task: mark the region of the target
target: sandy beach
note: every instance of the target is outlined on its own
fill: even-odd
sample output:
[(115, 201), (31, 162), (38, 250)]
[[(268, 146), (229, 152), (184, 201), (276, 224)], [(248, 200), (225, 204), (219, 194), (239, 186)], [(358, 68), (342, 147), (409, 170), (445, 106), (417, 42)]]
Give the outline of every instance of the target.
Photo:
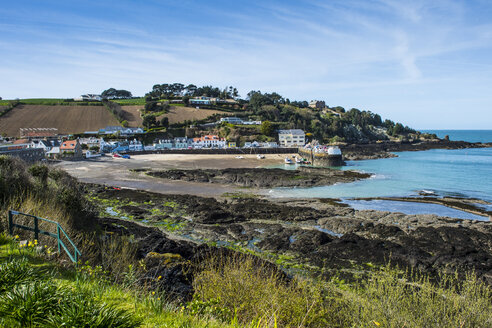
[(55, 166), (63, 169), (83, 182), (101, 184), (110, 186), (137, 189), (168, 194), (190, 194), (200, 196), (219, 196), (227, 192), (234, 192), (242, 189), (234, 186), (180, 181), (164, 181), (148, 176), (144, 173), (131, 171), (137, 169), (152, 169), (156, 170), (169, 169), (213, 169), (236, 168), (252, 168), (277, 165), (283, 164), (286, 156), (293, 156), (289, 154), (267, 154), (264, 159), (259, 159), (254, 155), (243, 155), (243, 160), (235, 157), (239, 155), (201, 155), (179, 154), (152, 154), (150, 155), (134, 155), (129, 159), (113, 158), (109, 156), (79, 161), (62, 161), (55, 164)]

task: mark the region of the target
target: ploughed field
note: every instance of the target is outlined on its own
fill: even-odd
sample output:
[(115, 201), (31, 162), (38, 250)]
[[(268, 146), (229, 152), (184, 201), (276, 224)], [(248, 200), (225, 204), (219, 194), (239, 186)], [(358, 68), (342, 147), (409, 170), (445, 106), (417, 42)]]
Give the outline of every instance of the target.
[(56, 106), (34, 105), (19, 105), (5, 115), (0, 117), (0, 132), (10, 136), (19, 136), (19, 128), (57, 128), (60, 134), (82, 133), (86, 131), (94, 131), (112, 125), (120, 125), (114, 116), (103, 106)]
[(207, 118), (215, 114), (230, 115), (230, 114), (220, 111), (216, 110), (204, 109), (199, 109), (192, 107), (187, 107), (175, 106), (170, 109), (169, 113), (158, 117), (159, 120), (164, 117), (168, 117), (170, 125), (171, 124), (183, 122), (187, 120), (191, 121), (196, 120), (202, 120)]

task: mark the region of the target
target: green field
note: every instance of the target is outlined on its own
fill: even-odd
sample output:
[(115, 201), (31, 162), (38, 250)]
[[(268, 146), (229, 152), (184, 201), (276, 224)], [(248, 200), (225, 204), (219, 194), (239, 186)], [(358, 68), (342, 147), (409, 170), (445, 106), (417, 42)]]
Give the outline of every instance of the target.
[(119, 104), (124, 106), (125, 105), (145, 105), (145, 98), (141, 97), (142, 98), (126, 99), (117, 99), (111, 100), (111, 101)]
[(47, 98), (31, 98), (27, 99), (19, 99), (20, 104), (33, 105), (39, 105), (54, 106), (58, 105), (71, 106), (69, 105), (78, 106), (102, 106), (101, 102), (74, 101), (71, 99), (48, 98)]

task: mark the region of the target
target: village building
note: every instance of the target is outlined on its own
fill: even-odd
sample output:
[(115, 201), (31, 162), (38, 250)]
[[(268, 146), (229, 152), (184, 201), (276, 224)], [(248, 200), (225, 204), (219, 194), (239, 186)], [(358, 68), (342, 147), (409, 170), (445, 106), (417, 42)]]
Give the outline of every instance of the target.
[(278, 135), (280, 147), (293, 147), (304, 146), (305, 144), (305, 134), (303, 130), (297, 129), (292, 129), (288, 130), (279, 130)]
[(55, 147), (60, 147), (60, 142), (56, 139), (50, 139), (46, 140), (42, 139), (43, 140), (35, 140), (31, 141), (30, 148), (37, 148), (44, 149), (42, 150), (46, 153), (52, 150), (54, 146)]
[(323, 110), (326, 106), (325, 101), (315, 100), (311, 100), (309, 103), (309, 107), (314, 109)]
[(189, 104), (192, 105), (211, 105), (212, 103), (212, 98), (208, 97), (207, 97), (201, 96), (203, 97), (196, 97), (189, 99)]
[(55, 137), (58, 133), (58, 129), (56, 128), (20, 128), (19, 130), (21, 139), (22, 138), (40, 138)]
[(243, 120), (239, 118), (235, 117), (225, 117), (220, 119), (220, 123), (224, 122), (232, 124), (243, 124)]
[(75, 102), (76, 101), (101, 101), (102, 99), (101, 95), (93, 94), (84, 94), (79, 97), (75, 98), (73, 98)]
[(174, 148), (174, 144), (172, 139), (161, 139), (156, 143), (154, 143), (154, 145), (155, 149), (159, 150), (168, 149), (172, 149)]
[(113, 134), (117, 134), (121, 136), (132, 136), (136, 134), (142, 134), (146, 132), (141, 128), (126, 127), (116, 126), (108, 126), (103, 129), (98, 130), (98, 134), (107, 134), (105, 135)]
[(197, 138), (193, 138), (193, 148), (226, 148), (226, 142), (225, 138), (220, 138), (219, 136), (215, 135), (207, 135)]
[(135, 140), (131, 140), (128, 145), (129, 149), (129, 151), (143, 151), (144, 149), (142, 142), (139, 141), (139, 140), (133, 139)]
[(63, 142), (59, 148), (61, 154), (72, 154), (74, 158), (78, 158), (82, 157), (82, 148), (80, 144), (78, 139), (74, 140), (70, 140), (64, 141)]

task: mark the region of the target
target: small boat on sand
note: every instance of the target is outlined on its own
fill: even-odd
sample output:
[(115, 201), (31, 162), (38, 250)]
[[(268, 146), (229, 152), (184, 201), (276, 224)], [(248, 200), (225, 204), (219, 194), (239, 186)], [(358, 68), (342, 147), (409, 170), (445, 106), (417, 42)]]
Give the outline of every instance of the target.
[(263, 159), (266, 157), (264, 155), (260, 154), (258, 154), (257, 157), (257, 159)]
[(284, 160), (285, 164), (289, 164), (290, 165), (294, 164), (292, 160), (293, 159), (288, 158), (287, 156)]

